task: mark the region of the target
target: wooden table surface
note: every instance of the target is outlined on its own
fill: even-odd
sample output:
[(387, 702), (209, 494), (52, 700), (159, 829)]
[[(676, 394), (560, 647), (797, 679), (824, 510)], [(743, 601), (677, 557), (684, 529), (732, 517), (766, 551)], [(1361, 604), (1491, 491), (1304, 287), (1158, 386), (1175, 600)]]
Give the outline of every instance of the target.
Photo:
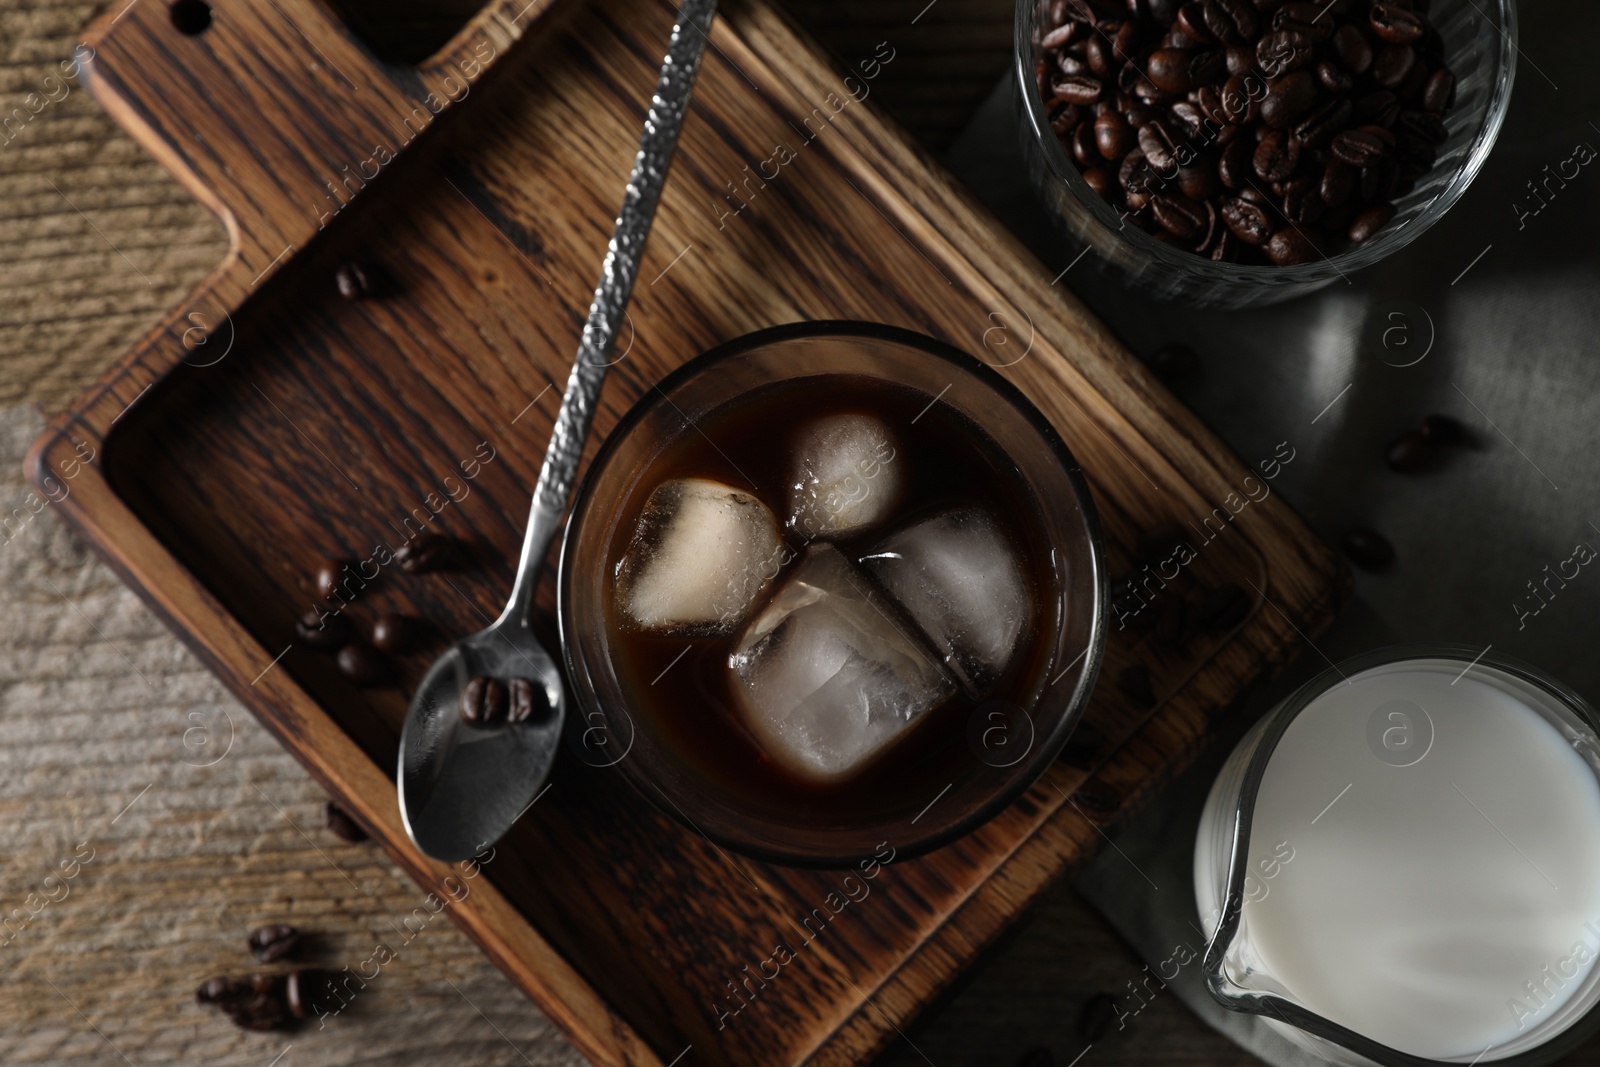
[[(79, 1064), (185, 1062), (263, 1065), (392, 1063), (579, 1064), (578, 1056), (447, 921), (432, 924), (370, 982), (343, 1017), (286, 1034), (245, 1034), (192, 1002), (192, 988), (208, 975), (252, 971), (243, 938), (260, 921), (288, 921), (315, 934), (307, 957), (333, 969), (360, 964), (420, 902), (420, 891), (373, 847), (341, 843), (321, 827), (322, 795), (301, 770), (21, 483), (19, 461), (41, 418), (73, 397), (223, 256), (222, 228), (65, 75), (78, 33), (103, 6), (84, 0), (37, 0), (0, 11), (0, 517), (0, 732), (0, 915), (15, 917), (0, 927), (0, 1043), (6, 1063)], [(1043, 1045), (1064, 1065), (1084, 1048), (1075, 1023), (1083, 1003), (1139, 977), (1142, 962), (1067, 886), (1013, 933), (888, 1057), (892, 1064), (1006, 1064)], [(834, 53), (853, 56), (891, 35), (901, 58), (874, 90), (877, 103), (935, 152), (947, 145), (1008, 63), (1011, 5), (997, 0), (884, 0), (868, 5), (788, 0), (797, 17)], [(1167, 996), (1155, 999), (1126, 1030), (1098, 1041), (1087, 1063), (1245, 1064), (1254, 1062)], [(44, 881), (63, 862), (82, 857), (72, 879)]]

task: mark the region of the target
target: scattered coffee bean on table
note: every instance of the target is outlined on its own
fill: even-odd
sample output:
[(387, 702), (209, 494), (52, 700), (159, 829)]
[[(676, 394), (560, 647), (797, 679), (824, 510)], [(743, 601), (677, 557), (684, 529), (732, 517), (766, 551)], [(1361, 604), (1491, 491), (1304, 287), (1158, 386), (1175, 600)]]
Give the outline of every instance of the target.
[(281, 975), (251, 975), (246, 980), (247, 993), (240, 999), (222, 1003), (223, 1010), (236, 1025), (247, 1030), (263, 1032), (281, 1029), (288, 1025), (291, 1018), (286, 999), (286, 978)]
[(266, 963), (275, 962), (288, 956), (293, 952), (300, 940), (300, 933), (291, 925), (279, 923), (260, 926), (248, 935), (248, 945), (252, 956), (258, 962)]
[(507, 686), (501, 680), (484, 676), (475, 676), (468, 681), (461, 694), (459, 704), (460, 717), (465, 724), (476, 726), (491, 726), (504, 721), (508, 715), (509, 696)]
[(225, 977), (214, 977), (204, 981), (196, 990), (196, 1003), (203, 1005), (222, 1005), (243, 999), (244, 995), (248, 992), (244, 987)]
[(339, 589), (343, 577), (342, 570), (344, 565), (342, 561), (331, 558), (327, 558), (320, 562), (314, 574), (314, 583), (318, 596), (325, 600), (334, 598)]
[(347, 262), (338, 268), (335, 275), (336, 285), (340, 296), (347, 300), (354, 301), (363, 299), (371, 295), (373, 291), (372, 277), (368, 270), (359, 263)]
[(1347, 531), (1340, 539), (1340, 545), (1353, 562), (1364, 569), (1374, 571), (1385, 569), (1395, 561), (1395, 550), (1387, 538), (1373, 530), (1360, 528)]
[(420, 627), (416, 619), (397, 613), (391, 613), (379, 617), (373, 624), (371, 635), (371, 645), (384, 652), (391, 653), (403, 653), (414, 647), (418, 639)]
[(412, 573), (423, 573), (440, 569), (448, 565), (454, 555), (453, 542), (442, 535), (429, 531), (425, 531), (417, 535), (394, 552), (394, 559), (405, 572)]
[(325, 827), (335, 836), (348, 843), (358, 843), (367, 839), (367, 833), (342, 807), (331, 800), (326, 803), (324, 810)]
[(389, 664), (380, 652), (361, 642), (350, 642), (340, 649), (337, 655), (337, 663), (340, 670), (345, 676), (359, 685), (368, 686), (384, 681), (389, 673)]
[(1412, 473), (1422, 470), (1430, 465), (1435, 458), (1436, 452), (1430, 439), (1421, 432), (1413, 432), (1402, 436), (1391, 444), (1386, 453), (1386, 460), (1391, 469), (1403, 473)]
[(1035, 73), (1053, 131), (1092, 189), (1157, 240), (1214, 260), (1254, 264), (1296, 265), (1324, 258), (1370, 240), (1393, 220), (1395, 205), (1433, 166), (1449, 131), (1443, 118), (1453, 102), (1456, 77), (1444, 62), (1444, 44), (1421, 3), (1362, 0), (1128, 0), (1056, 0)]
[(1468, 435), (1463, 424), (1451, 416), (1435, 414), (1426, 416), (1422, 421), (1420, 427), (1420, 434), (1429, 441), (1444, 446), (1452, 446), (1467, 443)]
[(327, 972), (313, 967), (292, 971), (287, 977), (285, 985), (285, 1001), (290, 1012), (295, 1018), (303, 1019), (327, 1010), (333, 997), (333, 987), (332, 976)]
[(314, 610), (306, 612), (296, 623), (295, 630), (296, 639), (313, 648), (328, 650), (336, 649), (347, 642), (351, 634), (351, 627), (341, 615), (327, 614)]

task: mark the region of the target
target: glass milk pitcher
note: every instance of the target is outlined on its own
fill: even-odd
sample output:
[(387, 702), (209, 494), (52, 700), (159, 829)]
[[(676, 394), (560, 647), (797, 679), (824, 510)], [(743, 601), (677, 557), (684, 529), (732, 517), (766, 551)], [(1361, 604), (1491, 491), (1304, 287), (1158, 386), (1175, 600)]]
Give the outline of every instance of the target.
[(1382, 650), (1338, 665), (1304, 686), (1246, 735), (1220, 773), (1202, 813), (1193, 862), (1197, 904), (1210, 941), (1203, 965), (1209, 992), (1230, 1010), (1263, 1016), (1273, 1029), (1323, 1059), (1347, 1065), (1546, 1064), (1566, 1054), (1600, 1027), (1600, 838), (1600, 720), (1580, 697), (1535, 670), (1475, 649), (1432, 647)]

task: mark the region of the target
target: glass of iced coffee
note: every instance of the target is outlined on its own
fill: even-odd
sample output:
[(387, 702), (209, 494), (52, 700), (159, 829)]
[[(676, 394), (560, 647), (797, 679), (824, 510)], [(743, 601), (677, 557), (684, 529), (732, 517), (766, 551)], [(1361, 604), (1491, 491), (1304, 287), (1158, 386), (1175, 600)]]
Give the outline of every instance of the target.
[(569, 742), (582, 760), (622, 775), (658, 807), (729, 848), (781, 862), (843, 866), (892, 847), (901, 857), (942, 844), (987, 820), (1024, 790), (1058, 753), (1085, 706), (1103, 646), (1104, 564), (1093, 503), (1076, 463), (1034, 405), (995, 371), (951, 346), (906, 331), (864, 323), (806, 323), (767, 330), (732, 341), (686, 364), (640, 400), (608, 439), (579, 490), (563, 550), (559, 586), (563, 646), (578, 708)]

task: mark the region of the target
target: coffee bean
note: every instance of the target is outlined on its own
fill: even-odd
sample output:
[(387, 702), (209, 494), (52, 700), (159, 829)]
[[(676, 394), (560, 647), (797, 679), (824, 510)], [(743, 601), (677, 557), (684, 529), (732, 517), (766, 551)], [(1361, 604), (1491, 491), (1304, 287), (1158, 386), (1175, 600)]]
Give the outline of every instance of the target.
[(1230, 45), (1255, 39), (1259, 29), (1255, 12), (1248, 0), (1208, 0), (1203, 5), (1203, 17), (1206, 28), (1220, 41)]
[(1309, 65), (1314, 53), (1308, 36), (1297, 30), (1278, 30), (1268, 34), (1259, 41), (1256, 48), (1256, 61), (1263, 75), (1270, 79), (1276, 79)]
[(1157, 194), (1151, 200), (1152, 213), (1158, 224), (1175, 236), (1190, 240), (1202, 235), (1206, 222), (1206, 216), (1202, 207), (1181, 194)]
[(1226, 188), (1233, 190), (1245, 188), (1254, 174), (1253, 159), (1255, 147), (1247, 138), (1239, 137), (1224, 148), (1218, 160), (1218, 176)]
[(1424, 438), (1433, 443), (1446, 446), (1451, 446), (1466, 443), (1468, 439), (1467, 431), (1462, 423), (1450, 416), (1437, 414), (1427, 416), (1421, 421), (1420, 432)]
[(1046, 52), (1064, 48), (1083, 33), (1087, 31), (1087, 23), (1073, 20), (1063, 23), (1045, 34), (1040, 40), (1040, 48)]
[[(1152, 187), (1158, 187), (1161, 179), (1159, 174), (1146, 158), (1142, 149), (1135, 148), (1125, 157), (1119, 170), (1119, 179), (1131, 209), (1138, 210), (1147, 203)], [(1136, 195), (1142, 198), (1136, 206), (1134, 200)]]
[(1252, 72), (1255, 68), (1255, 48), (1251, 45), (1229, 45), (1225, 50), (1225, 61), (1230, 78), (1234, 76), (1241, 76)]
[(1236, 198), (1224, 202), (1221, 217), (1230, 230), (1240, 241), (1252, 246), (1265, 244), (1272, 236), (1271, 222), (1262, 206)]
[(423, 531), (413, 537), (394, 552), (394, 560), (406, 573), (424, 573), (441, 569), (451, 562), (455, 554), (453, 542), (444, 536), (432, 531)]
[(1303, 228), (1316, 224), (1322, 217), (1325, 205), (1321, 202), (1316, 179), (1306, 176), (1291, 179), (1284, 185), (1282, 212), (1292, 225)]
[(1364, 210), (1355, 217), (1348, 230), (1349, 239), (1356, 244), (1364, 244), (1394, 217), (1396, 209), (1392, 203), (1380, 203)]
[(414, 647), (419, 636), (420, 628), (416, 620), (402, 614), (390, 613), (379, 617), (373, 624), (371, 635), (371, 645), (384, 652), (391, 653), (403, 653)]
[(1399, 180), (1398, 164), (1393, 158), (1386, 158), (1360, 170), (1358, 181), (1358, 190), (1362, 202), (1368, 204), (1389, 200), (1397, 195)]
[(332, 1010), (334, 997), (332, 976), (323, 970), (312, 968), (294, 970), (287, 976), (285, 984), (285, 1004), (294, 1018), (303, 1019)]
[(1155, 695), (1148, 669), (1143, 664), (1133, 664), (1123, 669), (1118, 675), (1117, 684), (1119, 691), (1133, 702), (1137, 707), (1146, 708), (1153, 706), (1155, 702)]
[(1416, 64), (1416, 54), (1411, 46), (1403, 44), (1387, 44), (1378, 49), (1372, 68), (1372, 77), (1383, 88), (1393, 90), (1399, 88), (1411, 74)]
[(314, 574), (314, 586), (319, 597), (325, 600), (334, 598), (344, 578), (342, 561), (330, 558), (320, 562)]
[(300, 934), (293, 926), (278, 923), (260, 926), (249, 934), (247, 942), (251, 954), (257, 962), (268, 963), (283, 959), (292, 953), (300, 940)]
[(1413, 432), (1400, 437), (1390, 445), (1386, 453), (1386, 460), (1391, 469), (1404, 473), (1412, 473), (1428, 467), (1435, 457), (1434, 447), (1428, 438), (1419, 432)]
[(1110, 199), (1114, 193), (1115, 187), (1114, 181), (1109, 172), (1103, 167), (1093, 167), (1083, 171), (1082, 176), (1091, 189), (1104, 199)]
[(1199, 361), (1193, 350), (1185, 345), (1176, 343), (1164, 346), (1156, 350), (1147, 360), (1147, 364), (1156, 375), (1166, 381), (1175, 381), (1187, 376), (1198, 369)]
[(1216, 34), (1206, 25), (1203, 2), (1192, 2), (1181, 5), (1173, 28), (1188, 37), (1192, 42), (1203, 45), (1211, 44), (1216, 41)]
[(324, 806), (324, 822), (326, 827), (334, 836), (348, 843), (358, 843), (367, 839), (367, 833), (345, 810), (330, 799)]
[(361, 642), (351, 642), (339, 650), (336, 660), (340, 671), (348, 678), (359, 685), (366, 686), (376, 685), (388, 678), (389, 666), (384, 657), (372, 647)]
[(1294, 228), (1286, 228), (1275, 233), (1265, 246), (1266, 253), (1274, 264), (1282, 266), (1304, 264), (1322, 258), (1321, 254), (1314, 243), (1302, 230)]
[(1100, 99), (1103, 91), (1102, 83), (1095, 78), (1085, 75), (1063, 77), (1051, 83), (1057, 98), (1068, 103), (1081, 106), (1091, 104)]
[(1082, 111), (1075, 105), (1063, 103), (1059, 103), (1052, 106), (1049, 123), (1053, 131), (1061, 138), (1068, 137), (1082, 119)]
[(1256, 175), (1264, 181), (1271, 182), (1281, 181), (1293, 174), (1299, 164), (1300, 144), (1282, 130), (1273, 130), (1263, 137), (1256, 147), (1253, 158), (1253, 165)]
[(1371, 66), (1374, 58), (1374, 50), (1369, 40), (1359, 27), (1352, 25), (1343, 25), (1333, 35), (1333, 45), (1335, 53), (1341, 65), (1354, 76), (1365, 74)]
[(1271, 129), (1285, 129), (1306, 114), (1317, 101), (1317, 88), (1314, 76), (1306, 70), (1296, 70), (1270, 82), (1268, 90), (1260, 105), (1260, 115), (1263, 123)]
[(1340, 546), (1355, 564), (1369, 571), (1383, 570), (1394, 562), (1395, 551), (1391, 543), (1379, 533), (1365, 528), (1348, 530), (1340, 539)]
[(1318, 82), (1323, 89), (1338, 96), (1346, 96), (1354, 89), (1355, 83), (1353, 76), (1336, 62), (1325, 60), (1316, 65), (1315, 71)]
[(1386, 157), (1392, 148), (1368, 126), (1355, 129), (1343, 131), (1333, 138), (1330, 147), (1335, 158), (1357, 168), (1367, 167)]
[(538, 713), (549, 706), (544, 693), (527, 678), (512, 678), (507, 685), (508, 695), (507, 721), (511, 723), (520, 723), (530, 721)]
[(304, 614), (295, 622), (295, 640), (313, 648), (329, 650), (339, 647), (349, 639), (351, 628), (342, 615), (312, 610)]
[(1368, 17), (1373, 32), (1384, 41), (1397, 44), (1412, 44), (1421, 39), (1426, 31), (1426, 25), (1419, 15), (1399, 4), (1379, 2), (1372, 5)]
[(1293, 135), (1305, 149), (1320, 149), (1328, 146), (1336, 135), (1348, 126), (1354, 112), (1349, 100), (1342, 99), (1328, 100), (1316, 107), (1293, 127)]
[(1335, 159), (1329, 161), (1324, 171), (1319, 188), (1319, 194), (1326, 205), (1330, 207), (1338, 207), (1347, 203), (1356, 189), (1359, 173), (1357, 169), (1341, 161)]
[(286, 979), (282, 976), (253, 975), (247, 980), (253, 992), (241, 1000), (224, 1004), (223, 1009), (233, 1023), (245, 1030), (265, 1032), (287, 1027), (291, 1018), (286, 1000)]
[(479, 675), (471, 678), (461, 692), (459, 710), (462, 721), (468, 725), (487, 727), (497, 725), (506, 719), (509, 697), (506, 685), (499, 679)]
[(1137, 141), (1136, 135), (1124, 116), (1114, 109), (1105, 111), (1094, 120), (1094, 135), (1099, 154), (1107, 160), (1119, 161), (1129, 152)]
[(1104, 993), (1092, 995), (1084, 1004), (1079, 1013), (1077, 1023), (1077, 1032), (1080, 1039), (1090, 1044), (1100, 1041), (1110, 1032), (1111, 1025), (1117, 1020), (1117, 1003), (1115, 997)]
[(215, 1004), (222, 1005), (241, 1000), (249, 991), (227, 977), (213, 977), (203, 982), (196, 990), (196, 1002), (201, 1005)]
[(1200, 611), (1201, 624), (1209, 631), (1222, 632), (1231, 630), (1242, 622), (1248, 616), (1252, 603), (1250, 597), (1238, 586), (1230, 583), (1208, 590), (1203, 601)]
[(1145, 73), (1156, 86), (1171, 93), (1185, 93), (1195, 85), (1191, 75), (1191, 54), (1187, 51), (1174, 48), (1161, 48), (1152, 53), (1146, 61)]
[(348, 262), (337, 268), (335, 278), (337, 289), (341, 297), (350, 301), (361, 300), (372, 294), (373, 288), (371, 275), (360, 263)]
[(1455, 89), (1455, 77), (1449, 69), (1442, 68), (1432, 72), (1424, 84), (1420, 102), (1423, 109), (1436, 115), (1442, 114), (1453, 101)]

